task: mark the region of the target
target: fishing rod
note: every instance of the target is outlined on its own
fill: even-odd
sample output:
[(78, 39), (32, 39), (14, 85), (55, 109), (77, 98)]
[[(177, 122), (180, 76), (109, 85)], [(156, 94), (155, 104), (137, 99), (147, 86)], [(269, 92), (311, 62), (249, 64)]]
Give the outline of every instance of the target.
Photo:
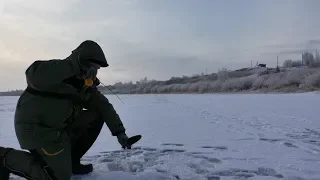
[(99, 82), (111, 92), (115, 95), (116, 95), (119, 100), (124, 104), (124, 103), (117, 94), (112, 91), (109, 87), (105, 85), (101, 82)]
[[(92, 86), (94, 82), (93, 81), (91, 78), (86, 78), (85, 81), (84, 87), (82, 93), (86, 91), (85, 90), (89, 87)], [(105, 87), (111, 92), (115, 95), (116, 95), (119, 100), (124, 104), (124, 103), (117, 94), (112, 91), (109, 87), (104, 84), (99, 80), (99, 84), (101, 84)]]

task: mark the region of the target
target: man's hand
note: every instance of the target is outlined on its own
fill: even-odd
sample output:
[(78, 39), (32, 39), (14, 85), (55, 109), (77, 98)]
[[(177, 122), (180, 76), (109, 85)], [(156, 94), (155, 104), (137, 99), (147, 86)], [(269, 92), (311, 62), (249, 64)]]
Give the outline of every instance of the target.
[(94, 67), (90, 67), (89, 69), (88, 67), (85, 77), (90, 79), (95, 80), (97, 75), (97, 69)]
[(81, 76), (85, 76), (83, 77), (86, 78), (94, 80), (96, 77), (98, 68), (96, 64), (92, 62), (92, 59), (86, 57), (82, 57), (81, 54), (78, 54), (77, 58), (75, 59), (80, 69)]
[(121, 145), (123, 149), (130, 148), (128, 149), (132, 148), (127, 144), (128, 137), (125, 133), (121, 133), (117, 135), (117, 138), (120, 145), (121, 143)]

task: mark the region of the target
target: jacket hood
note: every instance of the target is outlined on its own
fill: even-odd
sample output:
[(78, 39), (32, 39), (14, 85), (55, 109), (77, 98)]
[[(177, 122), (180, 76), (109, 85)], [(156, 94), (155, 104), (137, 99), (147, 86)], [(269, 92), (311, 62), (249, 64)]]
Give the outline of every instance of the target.
[(71, 56), (79, 58), (83, 58), (88, 59), (92, 62), (98, 64), (102, 67), (107, 67), (109, 66), (106, 59), (103, 51), (101, 47), (95, 42), (91, 40), (85, 40), (87, 41), (83, 41), (76, 49), (72, 51), (72, 55)]

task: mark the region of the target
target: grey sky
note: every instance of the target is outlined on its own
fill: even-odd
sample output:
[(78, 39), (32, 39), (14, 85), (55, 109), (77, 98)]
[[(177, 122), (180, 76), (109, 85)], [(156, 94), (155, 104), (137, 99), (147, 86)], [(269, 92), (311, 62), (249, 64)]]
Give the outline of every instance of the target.
[(320, 1), (314, 0), (209, 0), (97, 0), (93, 1), (75, 0), (56, 0), (52, 1), (36, 0), (24, 1), (20, 0), (0, 1), (0, 67), (1, 85), (0, 90), (22, 89), (26, 86), (24, 71), (33, 61), (67, 57), (74, 48), (84, 40), (89, 39), (97, 41), (103, 48), (109, 63), (110, 67), (101, 70), (99, 77), (106, 85), (118, 81), (126, 82), (131, 80), (134, 82), (146, 76), (150, 79), (167, 79), (173, 76), (191, 75), (203, 72), (214, 72), (221, 68), (235, 69), (250, 66), (250, 61), (265, 63), (269, 66), (276, 66), (276, 56), (279, 55), (280, 62), (288, 58), (295, 59), (301, 59), (301, 51), (320, 49), (320, 24), (318, 23), (320, 15)]

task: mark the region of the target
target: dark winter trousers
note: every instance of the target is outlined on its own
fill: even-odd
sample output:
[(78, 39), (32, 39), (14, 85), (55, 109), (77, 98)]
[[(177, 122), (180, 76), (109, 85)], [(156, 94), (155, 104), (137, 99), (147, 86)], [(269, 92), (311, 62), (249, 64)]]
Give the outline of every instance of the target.
[(72, 173), (72, 164), (76, 163), (80, 163), (80, 158), (88, 151), (95, 141), (100, 133), (104, 122), (97, 114), (91, 111), (83, 111), (81, 115), (74, 122), (71, 127), (70, 136), (70, 143), (64, 143), (63, 146), (48, 147), (30, 150), (31, 153), (14, 149), (10, 151), (7, 149), (0, 147), (0, 161), (2, 156), (4, 158), (4, 166), (12, 173), (26, 178), (32, 180), (70, 180)]

